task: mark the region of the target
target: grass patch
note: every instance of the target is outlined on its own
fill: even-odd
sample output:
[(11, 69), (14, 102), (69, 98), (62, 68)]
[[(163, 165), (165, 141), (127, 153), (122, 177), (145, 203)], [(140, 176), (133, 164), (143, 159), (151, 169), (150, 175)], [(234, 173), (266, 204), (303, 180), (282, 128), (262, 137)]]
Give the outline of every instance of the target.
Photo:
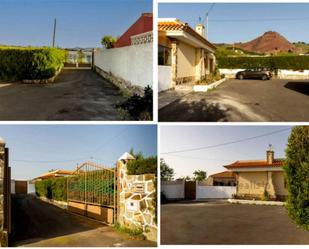
[(134, 228), (129, 228), (122, 226), (118, 223), (117, 222), (114, 226), (114, 228), (117, 232), (122, 233), (128, 234), (130, 238), (130, 239), (135, 240), (145, 240), (146, 238), (143, 232), (142, 228), (138, 227)]

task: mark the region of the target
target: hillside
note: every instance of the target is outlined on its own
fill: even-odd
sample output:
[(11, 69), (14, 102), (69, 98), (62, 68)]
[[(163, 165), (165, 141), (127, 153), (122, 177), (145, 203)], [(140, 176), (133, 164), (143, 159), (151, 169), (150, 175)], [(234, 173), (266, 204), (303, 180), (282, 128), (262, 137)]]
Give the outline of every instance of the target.
[(290, 52), (296, 52), (296, 47), (280, 34), (277, 32), (272, 31), (268, 31), (263, 34), (263, 35), (256, 38), (250, 41), (245, 43), (237, 44), (238, 47), (243, 49), (247, 51), (261, 53), (272, 53), (277, 54), (275, 53)]
[(239, 42), (232, 44), (220, 43), (214, 44), (217, 48), (216, 54), (219, 56), (242, 56), (263, 55), (268, 54), (281, 55), (289, 53), (290, 54), (302, 54), (309, 53), (309, 44), (301, 41), (292, 43), (287, 40), (287, 39), (277, 32), (271, 31), (267, 31), (263, 35), (256, 38), (248, 42), (243, 43)]

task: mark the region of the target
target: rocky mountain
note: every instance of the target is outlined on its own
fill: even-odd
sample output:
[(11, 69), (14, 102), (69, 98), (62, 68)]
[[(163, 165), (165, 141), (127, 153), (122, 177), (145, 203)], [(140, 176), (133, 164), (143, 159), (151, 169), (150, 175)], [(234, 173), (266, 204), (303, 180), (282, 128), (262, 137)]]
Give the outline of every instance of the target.
[(262, 36), (260, 36), (255, 39), (245, 43), (238, 43), (237, 45), (238, 47), (247, 51), (259, 53), (269, 53), (290, 52), (296, 52), (296, 47), (280, 34), (277, 32), (271, 31), (267, 31), (269, 32), (265, 32)]

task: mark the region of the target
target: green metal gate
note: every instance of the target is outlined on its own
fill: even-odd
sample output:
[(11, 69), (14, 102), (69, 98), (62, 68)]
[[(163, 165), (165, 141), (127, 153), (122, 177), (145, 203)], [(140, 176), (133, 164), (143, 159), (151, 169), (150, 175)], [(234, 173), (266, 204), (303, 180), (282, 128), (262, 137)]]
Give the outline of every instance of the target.
[(67, 196), (68, 202), (75, 202), (82, 203), (86, 205), (92, 205), (109, 208), (113, 208), (113, 217), (117, 216), (116, 215), (116, 174), (115, 168), (110, 168), (106, 167), (90, 162), (86, 162), (77, 167), (76, 171), (74, 172), (73, 176), (68, 177), (67, 186)]

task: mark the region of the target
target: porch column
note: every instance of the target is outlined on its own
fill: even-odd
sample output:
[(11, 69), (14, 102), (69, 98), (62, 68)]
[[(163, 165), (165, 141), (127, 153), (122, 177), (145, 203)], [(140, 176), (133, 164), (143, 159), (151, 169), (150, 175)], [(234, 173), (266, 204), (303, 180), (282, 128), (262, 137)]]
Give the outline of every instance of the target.
[(267, 190), (271, 198), (276, 198), (275, 188), (274, 187), (272, 177), (272, 173), (273, 172), (269, 171), (267, 173), (267, 186), (266, 190)]
[(172, 87), (174, 88), (176, 86), (177, 76), (177, 47), (178, 43), (176, 39), (173, 39), (171, 42), (171, 60), (172, 82)]
[(204, 75), (205, 75), (204, 72), (206, 70), (203, 70), (204, 64), (204, 49), (200, 48), (196, 48), (196, 72), (195, 79), (196, 81), (201, 80)]

